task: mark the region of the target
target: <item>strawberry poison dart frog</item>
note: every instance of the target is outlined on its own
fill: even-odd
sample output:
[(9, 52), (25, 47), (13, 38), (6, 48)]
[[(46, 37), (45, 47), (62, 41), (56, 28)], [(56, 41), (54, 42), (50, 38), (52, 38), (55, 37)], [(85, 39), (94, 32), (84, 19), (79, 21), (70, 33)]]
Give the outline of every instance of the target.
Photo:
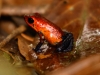
[(73, 47), (73, 34), (65, 31), (63, 31), (57, 26), (56, 25), (45, 18), (38, 13), (34, 13), (33, 15), (29, 16), (24, 16), (24, 18), (27, 24), (31, 27), (38, 33), (40, 37), (40, 41), (36, 47), (35, 50), (37, 52), (42, 52), (42, 50), (40, 48), (44, 42), (45, 39), (49, 44), (50, 44), (58, 48), (55, 50), (60, 53), (63, 52), (71, 51)]

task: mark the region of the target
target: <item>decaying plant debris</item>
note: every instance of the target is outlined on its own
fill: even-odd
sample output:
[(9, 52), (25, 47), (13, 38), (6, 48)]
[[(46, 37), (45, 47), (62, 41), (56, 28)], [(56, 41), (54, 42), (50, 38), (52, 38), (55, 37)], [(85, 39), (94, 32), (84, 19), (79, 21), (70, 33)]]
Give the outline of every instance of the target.
[[(36, 73), (40, 75), (99, 75), (100, 73), (100, 46), (99, 48), (100, 40), (100, 21), (100, 6), (99, 8), (100, 1), (98, 0), (94, 1), (94, 0), (48, 0), (41, 0), (43, 1), (37, 0), (31, 0), (27, 1), (21, 0), (22, 1), (14, 0), (0, 0), (0, 16), (1, 14), (0, 21), (0, 54), (1, 54), (7, 57), (6, 59), (10, 59), (8, 61), (14, 66), (18, 75), (36, 75)], [(27, 26), (24, 20), (23, 16), (27, 14), (31, 14), (35, 12), (37, 12), (41, 14), (45, 17), (59, 26), (62, 30), (66, 30), (73, 33), (74, 37), (74, 48), (71, 52), (61, 53), (53, 53), (53, 52), (56, 48), (50, 45), (46, 42), (43, 44), (43, 48), (47, 51), (43, 53), (35, 53), (34, 50), (35, 47), (39, 41), (39, 38), (37, 34), (34, 30)]]

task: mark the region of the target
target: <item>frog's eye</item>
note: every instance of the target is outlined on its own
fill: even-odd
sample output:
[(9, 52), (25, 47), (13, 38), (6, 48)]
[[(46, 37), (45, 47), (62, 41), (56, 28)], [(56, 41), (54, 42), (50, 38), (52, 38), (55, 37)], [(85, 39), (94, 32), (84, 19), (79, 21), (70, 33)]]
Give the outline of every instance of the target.
[(31, 24), (35, 22), (34, 21), (33, 18), (28, 18), (28, 22)]

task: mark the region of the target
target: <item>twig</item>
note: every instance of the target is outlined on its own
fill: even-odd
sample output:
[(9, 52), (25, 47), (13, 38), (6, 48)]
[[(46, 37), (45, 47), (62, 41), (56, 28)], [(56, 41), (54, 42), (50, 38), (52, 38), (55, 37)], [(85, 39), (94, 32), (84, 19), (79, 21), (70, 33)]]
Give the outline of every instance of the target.
[(26, 29), (26, 27), (22, 25), (20, 27), (15, 30), (2, 41), (0, 43), (0, 50), (4, 51), (5, 52), (11, 56), (14, 60), (13, 64), (14, 64), (16, 60), (14, 59), (15, 57), (8, 51), (1, 47), (5, 46), (5, 44), (6, 44), (13, 38), (19, 34), (25, 31)]
[(14, 60), (15, 63), (15, 57), (8, 51), (3, 48), (0, 48), (0, 50), (1, 50), (11, 56)]
[(49, 6), (42, 8), (38, 8), (30, 6), (31, 7), (2, 7), (1, 11), (1, 15), (12, 15), (10, 16), (14, 15), (21, 16), (27, 14), (31, 14), (35, 12), (38, 12), (42, 14), (45, 13), (45, 12), (48, 7)]
[(0, 15), (1, 17), (1, 12), (2, 4), (2, 0), (0, 0)]
[(0, 43), (0, 49), (6, 44), (13, 38), (19, 34), (25, 31), (26, 29), (26, 27), (22, 25), (20, 27), (15, 30), (2, 41)]

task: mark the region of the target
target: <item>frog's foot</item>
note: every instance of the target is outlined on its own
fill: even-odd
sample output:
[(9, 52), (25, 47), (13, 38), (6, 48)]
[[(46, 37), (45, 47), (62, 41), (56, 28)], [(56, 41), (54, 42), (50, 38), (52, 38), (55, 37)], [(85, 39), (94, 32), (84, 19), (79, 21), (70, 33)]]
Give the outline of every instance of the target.
[(62, 37), (63, 39), (61, 43), (58, 47), (56, 51), (60, 53), (61, 52), (67, 52), (72, 50), (73, 48), (73, 40), (74, 42), (73, 34), (72, 33), (64, 32), (64, 36)]

